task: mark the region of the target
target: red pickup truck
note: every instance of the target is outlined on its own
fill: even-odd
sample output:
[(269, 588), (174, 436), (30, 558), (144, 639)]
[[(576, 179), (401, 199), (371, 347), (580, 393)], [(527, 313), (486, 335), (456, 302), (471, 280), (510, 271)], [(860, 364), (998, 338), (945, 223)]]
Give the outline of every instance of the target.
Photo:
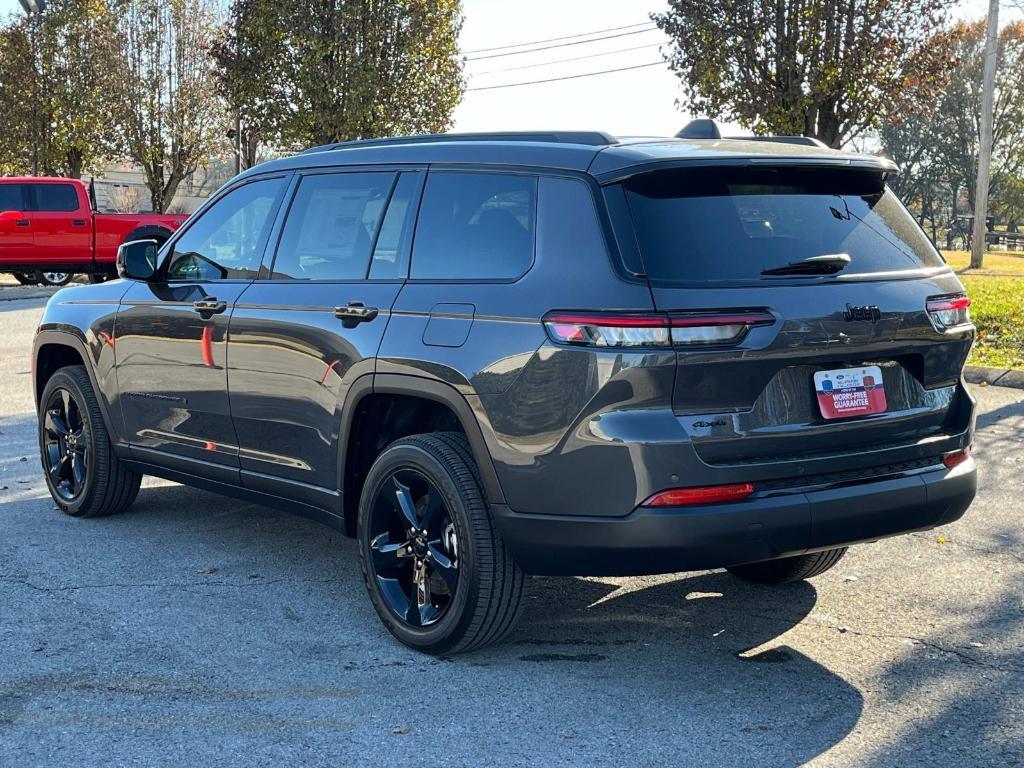
[(155, 239), (163, 244), (188, 216), (173, 214), (96, 214), (86, 183), (76, 179), (44, 177), (0, 177), (0, 272), (12, 273), (22, 283), (66, 284), (76, 272), (87, 274), (92, 281), (97, 282), (115, 274), (115, 260), (118, 247), (124, 242), (140, 239)]

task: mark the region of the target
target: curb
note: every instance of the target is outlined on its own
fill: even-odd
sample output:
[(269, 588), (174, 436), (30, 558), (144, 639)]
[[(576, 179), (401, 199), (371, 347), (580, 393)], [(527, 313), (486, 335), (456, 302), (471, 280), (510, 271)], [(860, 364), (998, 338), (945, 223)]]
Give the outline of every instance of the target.
[(4, 302), (37, 299), (48, 299), (59, 289), (48, 287), (20, 286), (10, 286), (4, 285), (0, 291), (0, 302)]
[(1013, 388), (1024, 389), (1024, 370), (1005, 369), (981, 366), (966, 366), (964, 372), (964, 379), (970, 383)]

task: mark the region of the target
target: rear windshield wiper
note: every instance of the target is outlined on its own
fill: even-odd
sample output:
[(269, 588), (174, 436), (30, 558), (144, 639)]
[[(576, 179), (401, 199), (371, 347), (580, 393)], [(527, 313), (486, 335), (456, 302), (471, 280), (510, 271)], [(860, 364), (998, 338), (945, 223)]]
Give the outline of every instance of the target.
[(760, 274), (768, 276), (803, 275), (811, 276), (820, 275), (828, 275), (838, 273), (850, 264), (851, 258), (847, 253), (838, 253), (816, 256), (782, 266), (763, 270)]

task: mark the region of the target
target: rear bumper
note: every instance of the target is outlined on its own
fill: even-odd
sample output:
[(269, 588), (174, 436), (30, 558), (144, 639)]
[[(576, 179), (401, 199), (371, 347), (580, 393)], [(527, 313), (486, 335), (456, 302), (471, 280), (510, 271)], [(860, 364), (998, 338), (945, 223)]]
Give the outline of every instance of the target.
[(517, 514), (504, 506), (494, 506), (495, 521), (507, 545), (526, 572), (549, 575), (638, 575), (713, 568), (771, 559), (863, 542), (951, 523), (963, 515), (976, 494), (976, 465), (972, 458), (949, 471), (943, 467), (863, 482), (820, 488), (759, 494), (741, 502), (673, 508), (638, 508), (627, 516), (619, 518)]

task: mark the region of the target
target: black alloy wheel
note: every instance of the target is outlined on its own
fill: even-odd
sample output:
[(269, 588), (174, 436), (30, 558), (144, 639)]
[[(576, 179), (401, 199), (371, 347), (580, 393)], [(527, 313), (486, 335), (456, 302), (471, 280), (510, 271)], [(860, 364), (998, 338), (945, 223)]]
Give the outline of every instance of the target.
[(379, 483), (369, 515), (370, 565), (384, 602), (399, 620), (411, 627), (427, 627), (442, 619), (457, 589), (459, 575), (458, 543), (454, 522), (440, 491), (427, 477), (416, 469), (406, 468), (395, 471)]
[(372, 604), (385, 627), (400, 641), (414, 650), (434, 654), (450, 654), (477, 649), (500, 640), (513, 628), (523, 602), (525, 576), (496, 530), (482, 488), (479, 470), (464, 433), (438, 432), (399, 438), (376, 456), (362, 486), (356, 524), (361, 568)]
[(142, 475), (125, 466), (115, 453), (88, 373), (83, 366), (67, 366), (55, 371), (46, 382), (39, 399), (38, 430), (41, 465), (48, 488), (57, 507), (67, 514), (76, 517), (91, 517), (114, 514), (130, 506), (138, 492)]
[(46, 400), (42, 427), (43, 433), (42, 438), (44, 467), (54, 491), (63, 501), (70, 502), (78, 498), (84, 490), (91, 458), (90, 445), (91, 440), (81, 406), (67, 388), (60, 387), (52, 390)]

